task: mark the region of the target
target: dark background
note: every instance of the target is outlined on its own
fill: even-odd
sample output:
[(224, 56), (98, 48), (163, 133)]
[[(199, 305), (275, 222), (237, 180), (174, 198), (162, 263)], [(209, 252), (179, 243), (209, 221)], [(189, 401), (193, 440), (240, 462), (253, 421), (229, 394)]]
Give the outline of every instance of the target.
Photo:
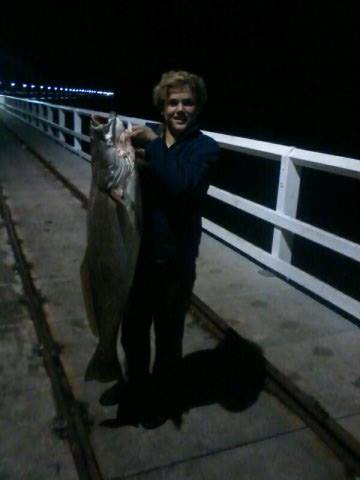
[[(358, 15), (354, 2), (345, 0), (332, 2), (290, 0), (286, 1), (269, 0), (196, 2), (184, 0), (163, 2), (100, 2), (48, 3), (2, 4), (0, 16), (0, 80), (40, 83), (63, 86), (115, 90), (115, 97), (100, 100), (97, 96), (71, 100), (73, 104), (105, 111), (115, 109), (120, 113), (161, 120), (151, 103), (151, 91), (163, 72), (172, 69), (186, 69), (203, 76), (208, 86), (209, 102), (202, 116), (202, 127), (209, 130), (269, 141), (322, 152), (360, 158), (358, 131), (360, 68)], [(360, 191), (358, 181), (303, 168), (298, 218), (356, 242), (360, 242)], [(214, 184), (274, 208), (280, 166), (275, 162), (234, 157), (231, 153), (222, 155), (222, 166)], [(360, 271), (359, 264), (296, 236), (293, 263), (360, 300)], [(210, 200), (207, 209), (207, 216), (263, 248), (271, 250), (272, 226)]]
[(120, 0), (116, 2), (69, 2), (34, 2), (2, 4), (0, 16), (0, 78), (30, 82), (43, 82), (91, 88), (111, 89), (116, 92), (115, 104), (119, 111), (155, 118), (156, 113), (151, 104), (151, 90), (164, 70), (183, 68), (202, 75), (208, 84), (209, 104), (203, 116), (203, 124), (205, 128), (330, 152), (360, 157), (356, 119), (359, 108), (359, 31), (354, 2), (345, 1), (324, 2), (253, 0), (249, 2), (216, 0), (211, 2), (177, 1), (140, 3)]

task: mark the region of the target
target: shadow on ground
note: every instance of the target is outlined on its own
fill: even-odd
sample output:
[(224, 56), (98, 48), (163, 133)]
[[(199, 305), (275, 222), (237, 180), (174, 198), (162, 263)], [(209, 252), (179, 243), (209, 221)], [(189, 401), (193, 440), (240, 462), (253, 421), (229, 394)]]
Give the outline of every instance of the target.
[[(194, 352), (185, 356), (171, 382), (167, 382), (166, 387), (161, 386), (161, 395), (156, 402), (156, 411), (158, 415), (171, 419), (177, 428), (181, 428), (183, 414), (194, 408), (214, 404), (218, 404), (228, 411), (235, 412), (240, 412), (248, 408), (255, 403), (264, 386), (266, 373), (266, 361), (260, 348), (251, 342), (231, 334), (212, 349), (206, 349)], [(128, 423), (120, 400), (117, 419), (107, 420), (102, 424), (112, 428), (137, 423), (132, 417)], [(142, 401), (151, 397), (142, 395)], [(140, 399), (136, 398), (133, 405)]]

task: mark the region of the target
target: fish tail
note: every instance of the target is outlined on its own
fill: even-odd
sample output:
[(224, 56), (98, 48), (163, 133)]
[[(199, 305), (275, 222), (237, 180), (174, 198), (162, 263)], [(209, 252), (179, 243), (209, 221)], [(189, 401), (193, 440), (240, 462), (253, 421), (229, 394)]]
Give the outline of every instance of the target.
[(121, 367), (119, 362), (117, 358), (107, 358), (100, 347), (98, 346), (89, 363), (86, 370), (85, 375), (85, 381), (89, 381), (94, 380), (101, 382), (110, 382), (116, 380), (122, 379), (123, 375)]

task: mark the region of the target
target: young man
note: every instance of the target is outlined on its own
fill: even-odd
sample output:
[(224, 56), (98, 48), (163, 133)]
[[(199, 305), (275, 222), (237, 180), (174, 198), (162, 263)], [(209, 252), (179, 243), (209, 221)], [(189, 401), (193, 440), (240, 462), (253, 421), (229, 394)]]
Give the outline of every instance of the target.
[[(161, 394), (171, 382), (182, 355), (182, 344), (185, 318), (195, 279), (195, 266), (201, 235), (201, 208), (207, 192), (211, 170), (218, 157), (219, 147), (213, 139), (201, 133), (197, 124), (197, 118), (206, 100), (206, 89), (203, 80), (196, 75), (183, 71), (171, 71), (162, 75), (160, 82), (154, 89), (153, 98), (164, 119), (163, 131), (160, 137), (147, 127), (136, 126), (132, 135), (134, 147), (145, 147), (145, 157), (139, 169), (142, 193), (143, 215), (142, 243), (134, 281), (122, 327), (122, 344), (125, 352), (130, 393), (117, 399), (124, 408), (124, 398), (133, 398), (128, 403), (132, 408), (135, 419), (137, 414), (139, 422), (150, 428), (163, 423), (166, 417), (161, 404)], [(150, 376), (150, 329), (153, 322), (155, 333), (155, 359), (152, 374)], [(115, 387), (104, 393), (100, 401), (104, 404), (112, 404), (121, 391)]]

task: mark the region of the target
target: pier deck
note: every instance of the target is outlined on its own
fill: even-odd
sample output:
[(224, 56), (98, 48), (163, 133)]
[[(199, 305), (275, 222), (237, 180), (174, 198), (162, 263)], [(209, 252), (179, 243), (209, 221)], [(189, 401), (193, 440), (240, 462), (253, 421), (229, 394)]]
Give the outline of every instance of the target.
[[(26, 258), (32, 265), (32, 278), (45, 300), (44, 308), (54, 339), (63, 346), (61, 358), (76, 399), (85, 404), (94, 423), (90, 437), (95, 454), (104, 477), (112, 480), (129, 477), (139, 479), (218, 479), (222, 478), (335, 480), (347, 478), (342, 465), (303, 423), (268, 393), (262, 392), (257, 402), (244, 411), (230, 412), (217, 403), (194, 407), (185, 415), (180, 430), (170, 421), (158, 429), (150, 431), (129, 426), (112, 430), (98, 426), (100, 421), (115, 415), (116, 409), (100, 407), (97, 399), (107, 385), (83, 381), (84, 369), (96, 342), (87, 326), (80, 289), (79, 268), (85, 246), (86, 212), (78, 201), (39, 161), (27, 146), (45, 158), (87, 196), (90, 183), (90, 165), (31, 127), (0, 112), (0, 182), (13, 216)], [(317, 399), (333, 417), (356, 437), (360, 439), (360, 371), (359, 328), (341, 315), (208, 235), (203, 234), (198, 266), (195, 293), (237, 331), (263, 348), (265, 356), (307, 393)], [(67, 479), (78, 478), (67, 444), (53, 436), (50, 425), (56, 413), (49, 383), (36, 350), (36, 335), (22, 298), (21, 282), (14, 269), (15, 263), (3, 221), (0, 225), (0, 325), (2, 336), (0, 344), (1, 365), (0, 478), (60, 478)], [(197, 325), (189, 315), (184, 344), (185, 354), (216, 347), (216, 342)], [(11, 131), (24, 139), (22, 143)]]

